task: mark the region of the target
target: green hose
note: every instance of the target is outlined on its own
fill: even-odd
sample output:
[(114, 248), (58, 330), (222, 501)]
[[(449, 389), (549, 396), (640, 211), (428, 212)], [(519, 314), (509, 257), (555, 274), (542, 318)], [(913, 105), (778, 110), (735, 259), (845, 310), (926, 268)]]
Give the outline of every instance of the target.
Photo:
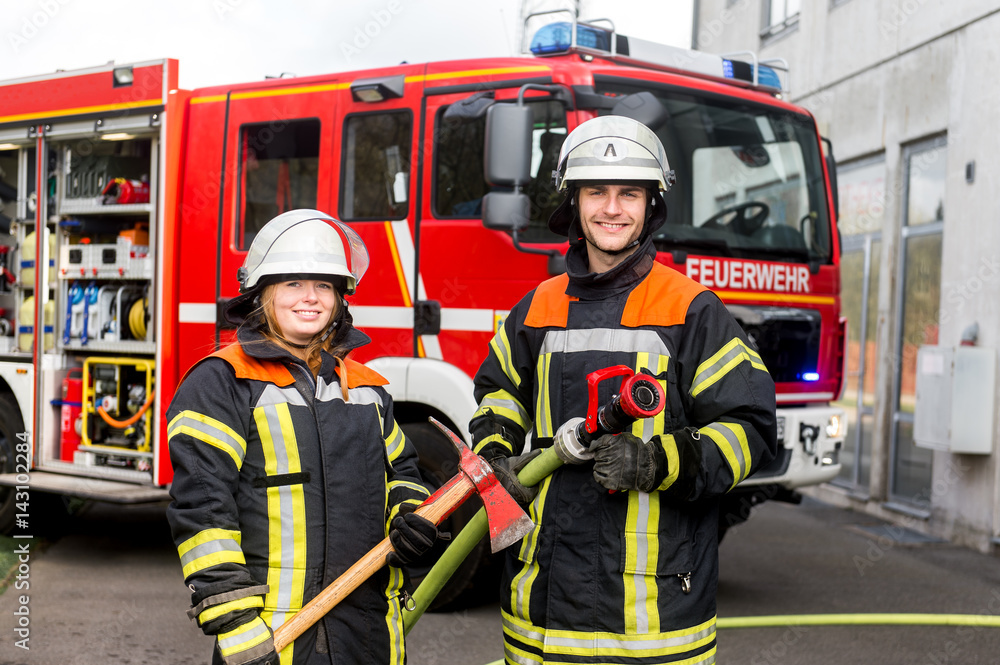
[[(413, 602), (408, 610), (403, 614), (404, 624), (404, 634), (408, 633), (457, 569), (476, 545), (489, 532), (485, 509), (480, 509), (453, 540), (451, 544), (434, 565), (412, 595)], [(519, 481), (526, 486), (535, 486), (564, 463), (556, 454), (555, 449), (550, 447), (528, 463), (518, 474)]]
[(716, 625), (718, 629), (802, 626), (862, 625), (918, 625), (1000, 627), (1000, 616), (968, 614), (871, 613), (873, 614), (827, 614), (759, 616), (719, 618)]

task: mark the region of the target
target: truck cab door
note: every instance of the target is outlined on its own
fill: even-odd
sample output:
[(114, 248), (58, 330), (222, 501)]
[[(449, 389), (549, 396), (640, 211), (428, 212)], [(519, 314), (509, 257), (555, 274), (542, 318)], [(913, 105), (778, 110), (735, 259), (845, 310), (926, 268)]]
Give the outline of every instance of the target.
[[(328, 210), (331, 205), (332, 160), (336, 96), (332, 85), (301, 87), (293, 86), (234, 91), (229, 95), (224, 149), (224, 190), (220, 206), (216, 301), (226, 300), (238, 294), (237, 273), (258, 231), (276, 215), (298, 208)], [(224, 344), (233, 337), (220, 320), (216, 330), (216, 342)]]

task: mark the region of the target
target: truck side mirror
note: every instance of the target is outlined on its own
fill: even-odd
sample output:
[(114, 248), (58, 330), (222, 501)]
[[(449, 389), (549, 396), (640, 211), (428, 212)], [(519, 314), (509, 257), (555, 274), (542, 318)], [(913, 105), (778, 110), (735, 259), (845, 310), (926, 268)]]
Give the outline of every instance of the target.
[(486, 111), (486, 123), (484, 159), (484, 173), (486, 181), (492, 186), (523, 186), (530, 182), (531, 145), (534, 120), (532, 110), (528, 106), (509, 104), (495, 104)]
[(509, 192), (491, 192), (485, 195), (482, 204), (482, 215), (483, 225), (489, 229), (515, 232), (526, 228), (530, 220), (530, 199), (528, 195), (518, 191)]

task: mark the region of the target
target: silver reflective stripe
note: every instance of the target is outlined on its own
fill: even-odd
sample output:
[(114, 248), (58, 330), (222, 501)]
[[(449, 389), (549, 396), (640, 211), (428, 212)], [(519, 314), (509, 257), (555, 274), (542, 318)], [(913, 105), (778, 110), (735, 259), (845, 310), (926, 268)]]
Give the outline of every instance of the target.
[(374, 404), (384, 410), (385, 407), (379, 394), (374, 388), (368, 387), (349, 388), (349, 399), (352, 404)]
[(545, 637), (545, 646), (579, 649), (596, 649), (602, 652), (610, 650), (631, 651), (676, 648), (694, 644), (710, 636), (715, 633), (715, 625), (691, 634), (653, 640), (640, 638), (647, 636), (636, 636), (636, 640), (625, 636), (617, 637), (584, 637), (577, 639), (566, 637)]
[(200, 440), (205, 441), (209, 439), (218, 444), (231, 456), (238, 461), (236, 466), (240, 468), (245, 457), (246, 451), (246, 443), (241, 439), (236, 439), (224, 430), (192, 417), (182, 415), (174, 420), (170, 425), (170, 431), (168, 436), (173, 436), (177, 429), (181, 427), (199, 432), (207, 438)]
[(520, 403), (513, 399), (501, 399), (485, 397), (480, 405), (480, 409), (488, 407), (500, 408), (506, 410), (511, 411), (519, 415), (518, 425), (523, 425), (531, 422), (530, 417)]
[(530, 630), (511, 621), (505, 613), (502, 616), (504, 628), (509, 632), (513, 633), (525, 640), (536, 641), (541, 643), (545, 643), (545, 633), (540, 630)]
[(736, 358), (747, 355), (747, 352), (743, 345), (738, 343), (733, 346), (733, 348), (711, 365), (705, 368), (695, 376), (692, 386), (692, 391), (697, 389), (702, 383), (711, 378), (729, 363)]
[(670, 354), (659, 335), (654, 330), (628, 329), (610, 329), (596, 328), (580, 330), (553, 330), (546, 333), (539, 354), (608, 351), (631, 353), (646, 352), (669, 356)]
[(341, 388), (339, 382), (328, 383), (323, 376), (317, 377), (316, 395), (316, 399), (321, 402), (326, 402), (338, 400), (343, 401)]
[(187, 551), (181, 558), (182, 568), (185, 568), (197, 559), (208, 555), (226, 551), (239, 552), (242, 558), (242, 549), (235, 539), (226, 538), (208, 541)]
[(627, 157), (615, 160), (613, 163), (596, 157), (578, 157), (568, 158), (566, 164), (567, 169), (576, 167), (599, 166), (607, 166), (612, 163), (615, 167), (621, 166), (630, 167), (638, 167), (651, 168), (660, 170), (661, 166), (657, 160), (652, 158), (638, 157)]
[(713, 423), (704, 429), (710, 429), (722, 435), (725, 439), (738, 463), (740, 473), (736, 480), (742, 479), (747, 474), (747, 461), (744, 456), (743, 450), (738, 435), (731, 429), (722, 425)]
[(389, 439), (385, 440), (385, 445), (390, 463), (396, 459), (400, 453), (405, 443), (405, 436), (402, 429), (397, 423), (393, 422), (393, 429), (390, 434)]
[(218, 641), (220, 649), (222, 651), (234, 648), (251, 641), (264, 635), (268, 634), (268, 629), (263, 621), (255, 621), (255, 625), (246, 631), (235, 631), (237, 634), (224, 638), (220, 636)]
[(268, 384), (257, 401), (256, 407), (266, 407), (278, 404), (286, 403), (298, 406), (306, 406), (305, 400), (296, 388), (292, 386), (281, 388), (273, 384)]

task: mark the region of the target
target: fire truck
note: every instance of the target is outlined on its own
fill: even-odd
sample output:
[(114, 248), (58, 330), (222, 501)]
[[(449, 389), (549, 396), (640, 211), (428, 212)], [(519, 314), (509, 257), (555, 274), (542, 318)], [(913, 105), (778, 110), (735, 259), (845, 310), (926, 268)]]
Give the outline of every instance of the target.
[[(631, 116), (658, 132), (678, 181), (666, 196), (669, 218), (655, 239), (659, 260), (714, 290), (747, 332), (777, 384), (779, 456), (728, 496), (719, 532), (745, 519), (751, 506), (765, 499), (796, 500), (795, 489), (835, 478), (845, 426), (844, 411), (831, 406), (844, 385), (845, 323), (840, 316), (839, 253), (832, 154), (810, 113), (785, 101), (788, 72), (783, 62), (759, 62), (753, 53), (719, 57), (622, 36), (603, 23), (573, 20), (541, 27), (521, 57), (440, 62), (180, 90), (177, 60), (117, 64), (0, 82), (0, 502), (0, 525), (7, 533), (38, 530), (67, 497), (122, 503), (164, 501), (171, 478), (165, 411), (182, 376), (197, 360), (235, 339), (219, 307), (237, 293), (237, 272), (257, 231), (273, 216), (295, 207), (325, 210), (354, 227), (367, 245), (373, 266), (351, 303), (355, 324), (374, 340), (354, 355), (389, 379), (397, 419), (417, 449), (428, 484), (439, 484), (455, 473), (456, 454), (427, 421), (431, 415), (462, 434), (475, 408), (472, 379), (509, 308), (538, 283), (564, 270), (565, 240), (550, 233), (545, 220), (560, 200), (550, 181), (562, 141), (577, 124), (604, 113)], [(485, 560), (485, 549), (470, 557), (453, 579), (454, 596), (475, 579)], [(460, 523), (476, 509), (471, 506), (451, 518)]]

